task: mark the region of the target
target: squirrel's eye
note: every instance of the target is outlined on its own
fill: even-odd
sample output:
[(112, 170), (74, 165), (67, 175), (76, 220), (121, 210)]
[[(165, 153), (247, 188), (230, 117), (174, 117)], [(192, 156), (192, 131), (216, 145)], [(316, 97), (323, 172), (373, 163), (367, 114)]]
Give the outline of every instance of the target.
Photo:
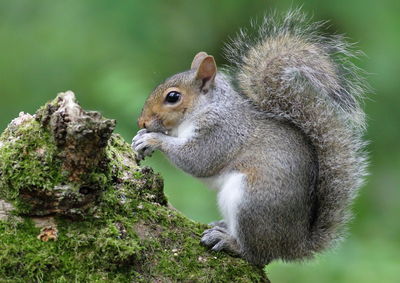
[(167, 103), (171, 103), (171, 104), (175, 103), (179, 101), (181, 97), (181, 93), (180, 93), (176, 91), (170, 91), (165, 98), (165, 100)]

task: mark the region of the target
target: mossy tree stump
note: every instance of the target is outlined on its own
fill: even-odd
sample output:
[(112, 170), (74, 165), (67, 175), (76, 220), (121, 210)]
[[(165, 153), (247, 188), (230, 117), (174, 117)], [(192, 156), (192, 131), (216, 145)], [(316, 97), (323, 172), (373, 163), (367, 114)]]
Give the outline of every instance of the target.
[(76, 102), (72, 92), (58, 94), (56, 99), (39, 109), (35, 115), (22, 114), (11, 122), (0, 138), (0, 281), (13, 282), (34, 282), (38, 281), (73, 282), (173, 282), (177, 281), (202, 282), (267, 282), (264, 272), (240, 259), (231, 257), (223, 253), (210, 252), (199, 244), (200, 236), (206, 226), (189, 220), (174, 209), (168, 207), (161, 177), (149, 168), (138, 167), (135, 154), (119, 135), (112, 134), (116, 121), (103, 118), (98, 112), (84, 111)]

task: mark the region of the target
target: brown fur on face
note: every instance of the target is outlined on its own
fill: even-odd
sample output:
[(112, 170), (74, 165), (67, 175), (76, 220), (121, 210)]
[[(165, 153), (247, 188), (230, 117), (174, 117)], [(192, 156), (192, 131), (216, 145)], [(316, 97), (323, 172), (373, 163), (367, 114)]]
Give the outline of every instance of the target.
[[(174, 77), (165, 83), (158, 86), (148, 98), (146, 102), (138, 122), (140, 128), (146, 128), (151, 131), (169, 131), (179, 124), (188, 110), (192, 109), (196, 99), (199, 94), (194, 90), (193, 86), (179, 84)], [(181, 94), (180, 100), (176, 103), (172, 104), (165, 102), (165, 98), (170, 91), (175, 91)], [(182, 73), (182, 76), (186, 76), (187, 74)]]
[[(138, 124), (140, 128), (144, 128), (154, 132), (166, 132), (178, 126), (187, 112), (191, 112), (199, 95), (207, 93), (210, 87), (213, 85), (217, 70), (215, 62), (213, 57), (204, 52), (199, 52), (194, 58), (191, 66), (191, 70), (177, 74), (168, 79), (154, 90), (148, 98), (143, 108)], [(173, 104), (165, 101), (166, 97), (170, 91), (175, 91), (180, 93), (181, 97), (179, 101)]]

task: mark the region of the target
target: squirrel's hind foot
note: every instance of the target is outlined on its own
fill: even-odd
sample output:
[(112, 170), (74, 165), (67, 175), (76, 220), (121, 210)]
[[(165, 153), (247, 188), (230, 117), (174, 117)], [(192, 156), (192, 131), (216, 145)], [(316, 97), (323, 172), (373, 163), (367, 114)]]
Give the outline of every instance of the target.
[(218, 221), (214, 227), (208, 229), (203, 232), (201, 240), (201, 244), (209, 248), (213, 251), (224, 251), (228, 253), (233, 256), (239, 256), (240, 252), (238, 244), (236, 239), (231, 235), (229, 233), (225, 227), (217, 225), (225, 222)]

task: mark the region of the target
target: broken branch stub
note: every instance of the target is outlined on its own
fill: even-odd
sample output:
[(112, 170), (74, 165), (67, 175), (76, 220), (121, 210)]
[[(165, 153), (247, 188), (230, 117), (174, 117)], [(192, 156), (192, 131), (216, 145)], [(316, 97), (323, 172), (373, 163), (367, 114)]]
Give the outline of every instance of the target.
[(73, 92), (69, 91), (64, 93), (59, 94), (54, 102), (47, 104), (45, 108), (38, 111), (36, 118), (43, 126), (48, 128), (54, 138), (56, 144), (60, 151), (58, 156), (63, 160), (62, 167), (69, 175), (69, 180), (76, 182), (81, 181), (85, 174), (91, 171), (98, 166), (100, 162), (104, 157), (104, 151), (108, 141), (115, 127), (115, 120), (107, 119), (103, 118), (99, 112), (89, 111), (85, 111), (77, 103)]
[(106, 148), (115, 126), (115, 120), (107, 119), (101, 116), (99, 112), (86, 111), (77, 103), (73, 92), (69, 91), (60, 94), (51, 102), (39, 109), (35, 115), (20, 113), (19, 117), (13, 120), (2, 135), (0, 151), (2, 155), (0, 162), (0, 198), (13, 203), (20, 213), (32, 216), (58, 215), (81, 216), (95, 210), (94, 202), (109, 183), (109, 171)]

